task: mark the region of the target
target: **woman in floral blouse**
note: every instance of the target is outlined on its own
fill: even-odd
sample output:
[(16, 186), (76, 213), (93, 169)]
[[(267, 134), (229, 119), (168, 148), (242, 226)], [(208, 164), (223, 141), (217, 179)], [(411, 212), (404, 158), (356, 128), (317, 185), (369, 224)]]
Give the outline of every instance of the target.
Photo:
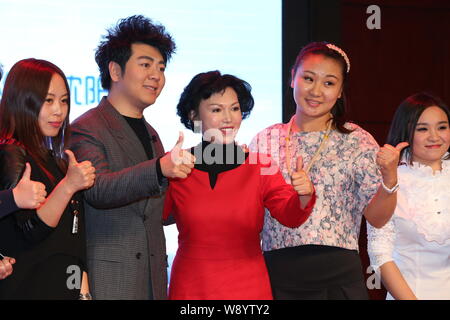
[(450, 299), (450, 198), (449, 194), (450, 184), (450, 129), (449, 125), (450, 111), (439, 99), (424, 93), (419, 93), (408, 98), (399, 106), (394, 117), (387, 141), (392, 144), (401, 141), (408, 141), (411, 147), (404, 150), (402, 160), (398, 168), (399, 190), (396, 195), (397, 203), (394, 214), (388, 223), (382, 229), (375, 229), (368, 223), (368, 250), (372, 266), (380, 276), (388, 291), (387, 299)]
[[(276, 124), (260, 132), (253, 140), (250, 147), (254, 151), (270, 154), (273, 159), (277, 161), (286, 181), (290, 182), (290, 174), (296, 170), (296, 158), (302, 155), (304, 167), (316, 189), (316, 204), (310, 217), (301, 227), (293, 229), (284, 227), (266, 213), (262, 239), (273, 292), (274, 299), (367, 299), (368, 295), (365, 286), (358, 250), (358, 240), (362, 215), (375, 226), (381, 227), (388, 221), (395, 207), (392, 194), (397, 182), (396, 169), (400, 149), (407, 144), (401, 144), (396, 147), (384, 146), (377, 155), (379, 147), (371, 135), (358, 126), (345, 120), (345, 103), (344, 86), (350, 70), (350, 61), (343, 50), (329, 43), (315, 42), (307, 45), (301, 50), (291, 71), (293, 96), (297, 106), (296, 113), (288, 124)], [(379, 186), (383, 180), (385, 187)]]

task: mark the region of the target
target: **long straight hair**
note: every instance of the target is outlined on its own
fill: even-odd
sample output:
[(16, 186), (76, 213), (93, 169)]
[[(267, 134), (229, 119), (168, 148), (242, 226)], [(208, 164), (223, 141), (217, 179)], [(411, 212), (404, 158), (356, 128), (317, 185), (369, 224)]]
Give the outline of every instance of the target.
[(43, 169), (48, 156), (49, 148), (53, 152), (57, 160), (58, 165), (64, 173), (67, 168), (64, 158), (64, 149), (68, 142), (70, 130), (69, 126), (70, 98), (68, 102), (68, 113), (57, 136), (53, 137), (48, 137), (44, 136), (40, 128), (38, 120), (40, 111), (45, 101), (51, 80), (54, 74), (60, 75), (64, 81), (69, 97), (70, 97), (69, 86), (66, 77), (60, 68), (48, 61), (31, 58), (19, 61), (12, 67), (6, 78), (2, 98), (0, 104), (0, 140), (5, 141), (9, 141), (14, 140), (23, 146), (26, 150), (36, 161)]

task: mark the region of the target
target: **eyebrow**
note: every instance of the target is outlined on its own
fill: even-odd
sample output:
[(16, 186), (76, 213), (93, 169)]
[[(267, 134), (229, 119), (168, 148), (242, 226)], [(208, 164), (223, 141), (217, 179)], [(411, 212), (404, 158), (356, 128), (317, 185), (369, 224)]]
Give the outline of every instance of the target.
[[(441, 121), (436, 124), (447, 124), (450, 122), (446, 121)], [(423, 125), (429, 125), (429, 123), (422, 123), (424, 122), (420, 123), (418, 122), (416, 126)]]
[[(331, 74), (327, 74), (329, 75), (326, 75), (326, 77), (332, 77), (338, 80), (339, 78), (336, 76)], [(306, 70), (304, 70), (304, 73), (310, 73), (314, 75), (316, 75), (316, 73), (312, 71)]]
[[(210, 106), (221, 106), (221, 107), (225, 106), (224, 104), (216, 103), (211, 103), (207, 105)], [(233, 106), (239, 104), (239, 101), (237, 101), (233, 103), (230, 105)]]
[[(143, 55), (145, 56), (140, 56), (136, 58), (139, 60), (144, 59), (154, 61), (156, 61), (156, 59), (150, 56), (149, 56)], [(165, 61), (164, 60), (160, 60), (159, 62), (158, 60), (158, 64), (161, 64), (166, 65)]]
[[(48, 92), (47, 95), (49, 95), (55, 97), (56, 95), (52, 93)], [(66, 93), (61, 96), (68, 96), (69, 95), (67, 91)]]

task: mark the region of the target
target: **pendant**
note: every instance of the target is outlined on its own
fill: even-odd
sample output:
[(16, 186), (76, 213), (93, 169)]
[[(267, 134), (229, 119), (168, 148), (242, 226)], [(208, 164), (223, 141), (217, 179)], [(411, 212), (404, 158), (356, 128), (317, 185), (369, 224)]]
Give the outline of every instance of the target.
[(72, 229), (72, 234), (77, 234), (78, 232), (78, 219), (77, 215), (74, 215)]

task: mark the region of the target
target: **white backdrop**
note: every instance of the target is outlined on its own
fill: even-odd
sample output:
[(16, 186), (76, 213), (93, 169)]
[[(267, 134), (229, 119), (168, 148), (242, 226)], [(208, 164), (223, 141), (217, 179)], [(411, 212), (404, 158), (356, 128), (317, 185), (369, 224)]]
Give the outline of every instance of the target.
[[(195, 74), (216, 69), (242, 78), (251, 84), (255, 101), (255, 107), (249, 119), (244, 121), (237, 138), (240, 143), (248, 143), (258, 131), (281, 120), (282, 111), (281, 94), (281, 0), (166, 0), (162, 1), (140, 0), (114, 1), (108, 0), (0, 0), (0, 60), (5, 74), (17, 60), (31, 57), (49, 60), (59, 66), (66, 74), (70, 82), (72, 110), (70, 116), (71, 121), (96, 105), (105, 93), (99, 84), (99, 74), (93, 55), (102, 35), (121, 18), (136, 14), (141, 14), (163, 24), (175, 40), (178, 49), (166, 68), (166, 85), (156, 104), (148, 108), (144, 114), (146, 118), (158, 132), (166, 149), (170, 150), (176, 141), (180, 130), (185, 133), (185, 148), (199, 143), (200, 137), (184, 129), (180, 123), (175, 110), (178, 99), (184, 87)], [(177, 248), (177, 232), (175, 226), (165, 227), (170, 263)], [(0, 87), (0, 96), (5, 78), (4, 74)]]

